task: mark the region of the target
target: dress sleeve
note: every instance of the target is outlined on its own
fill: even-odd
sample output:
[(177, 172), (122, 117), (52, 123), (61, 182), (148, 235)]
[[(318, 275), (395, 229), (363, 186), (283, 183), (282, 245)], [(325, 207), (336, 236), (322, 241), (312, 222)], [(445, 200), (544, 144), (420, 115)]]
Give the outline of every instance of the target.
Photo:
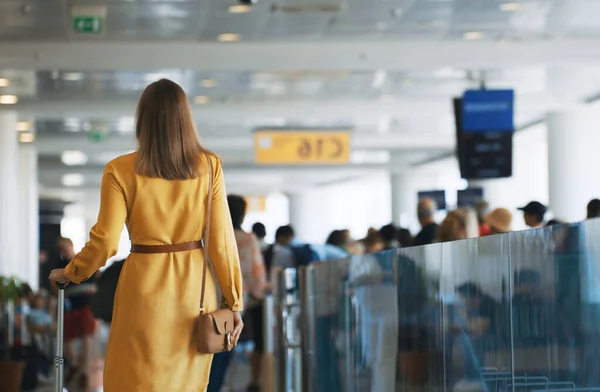
[(101, 201), (99, 214), (97, 222), (90, 232), (90, 239), (82, 249), (65, 268), (65, 274), (71, 282), (78, 284), (89, 278), (113, 256), (117, 253), (119, 242), (127, 216), (127, 210), (124, 192), (119, 180), (118, 172), (110, 162), (106, 167), (103, 176), (101, 188)]
[(221, 163), (213, 161), (213, 180), (212, 207), (208, 247), (209, 253), (218, 282), (221, 289), (228, 308), (234, 311), (243, 311), (243, 301), (242, 278), (238, 251), (233, 227), (228, 205), (223, 173)]

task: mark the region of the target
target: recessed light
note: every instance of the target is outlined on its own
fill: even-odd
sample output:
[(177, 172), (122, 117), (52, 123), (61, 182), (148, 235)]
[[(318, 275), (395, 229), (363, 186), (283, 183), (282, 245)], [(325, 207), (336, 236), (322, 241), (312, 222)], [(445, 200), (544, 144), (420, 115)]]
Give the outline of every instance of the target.
[(72, 174), (67, 174), (62, 177), (62, 184), (65, 186), (71, 187), (82, 186), (85, 181), (85, 179), (83, 175), (79, 173), (70, 173)]
[(251, 11), (252, 9), (253, 8), (249, 5), (243, 5), (239, 4), (241, 5), (234, 5), (229, 7), (228, 10), (231, 13), (246, 13)]
[(211, 79), (205, 79), (201, 81), (201, 86), (205, 88), (212, 88), (216, 86), (217, 84), (217, 82), (215, 80)]
[(224, 33), (226, 34), (222, 34), (218, 35), (217, 39), (221, 42), (236, 42), (240, 40), (240, 35), (233, 33)]
[(474, 31), (476, 32), (467, 32), (463, 34), (463, 39), (468, 40), (478, 40), (483, 38), (483, 34), (482, 32), (478, 32)]
[(501, 11), (515, 11), (520, 9), (521, 8), (521, 4), (516, 2), (507, 2), (499, 5)]
[(6, 78), (0, 78), (0, 87), (6, 87), (10, 85), (10, 80)]
[(198, 104), (206, 104), (209, 102), (209, 98), (206, 96), (196, 96), (194, 100), (195, 103)]
[(21, 132), (23, 133), (19, 133), (19, 141), (22, 143), (33, 143), (35, 140), (35, 134), (30, 132)]
[(83, 75), (81, 73), (75, 72), (66, 72), (62, 74), (62, 79), (66, 81), (79, 81), (83, 79)]
[(27, 121), (19, 121), (16, 126), (16, 130), (20, 132), (29, 131), (31, 130), (31, 123)]
[(0, 104), (16, 104), (18, 101), (18, 97), (14, 95), (0, 95)]
[(64, 164), (68, 166), (74, 166), (81, 165), (85, 164), (88, 160), (87, 155), (81, 151), (72, 150), (70, 151), (64, 151), (62, 154), (61, 159)]

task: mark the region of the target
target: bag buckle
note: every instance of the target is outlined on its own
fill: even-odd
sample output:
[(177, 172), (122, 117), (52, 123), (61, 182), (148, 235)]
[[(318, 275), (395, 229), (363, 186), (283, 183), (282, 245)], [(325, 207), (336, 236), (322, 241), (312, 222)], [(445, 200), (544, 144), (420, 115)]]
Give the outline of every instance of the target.
[(227, 331), (224, 342), (224, 347), (223, 345), (224, 350), (229, 351), (229, 349), (232, 345), (232, 331), (228, 332)]

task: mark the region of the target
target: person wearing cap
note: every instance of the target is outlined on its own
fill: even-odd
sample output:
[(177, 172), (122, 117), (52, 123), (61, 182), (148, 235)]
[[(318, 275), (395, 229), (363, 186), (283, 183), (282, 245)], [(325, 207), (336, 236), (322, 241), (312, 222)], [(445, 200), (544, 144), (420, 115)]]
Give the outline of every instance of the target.
[(541, 202), (533, 201), (522, 207), (518, 209), (524, 212), (524, 220), (527, 226), (531, 228), (537, 228), (543, 226), (544, 219), (547, 209)]
[(507, 233), (511, 231), (511, 226), (513, 217), (511, 212), (504, 208), (496, 208), (489, 214), (485, 216), (485, 222), (489, 225), (490, 229), (490, 235), (497, 234)]

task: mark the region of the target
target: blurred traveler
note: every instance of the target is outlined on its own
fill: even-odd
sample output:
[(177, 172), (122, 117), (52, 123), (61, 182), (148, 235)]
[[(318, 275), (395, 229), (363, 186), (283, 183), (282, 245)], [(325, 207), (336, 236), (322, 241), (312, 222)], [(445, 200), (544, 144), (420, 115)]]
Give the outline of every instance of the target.
[(595, 218), (600, 217), (600, 200), (598, 199), (593, 199), (588, 203), (587, 208), (587, 213), (586, 215), (587, 219)]
[(329, 235), (326, 241), (327, 245), (333, 246), (343, 250), (348, 253), (350, 253), (348, 250), (349, 240), (348, 242), (348, 237), (343, 230), (333, 230)]
[[(266, 271), (258, 240), (253, 233), (246, 233), (241, 227), (245, 218), (247, 207), (247, 203), (243, 197), (235, 195), (229, 195), (227, 199), (235, 235), (242, 273), (246, 302), (244, 320), (248, 332), (247, 337), (254, 342), (254, 349), (250, 359), (251, 371), (251, 378), (247, 391), (260, 391), (261, 366), (264, 352), (263, 300), (267, 289)], [(213, 380), (211, 371), (211, 385)]]
[(49, 256), (48, 252), (42, 249), (39, 253), (39, 285), (40, 289), (46, 292), (50, 292), (52, 289), (51, 284), (48, 279), (50, 272), (56, 267), (53, 262), (53, 260)]
[(414, 239), (409, 229), (404, 228), (400, 228), (398, 231), (398, 240), (400, 247), (408, 247), (413, 246), (414, 240)]
[(422, 228), (415, 238), (413, 246), (417, 246), (430, 244), (434, 242), (436, 238), (436, 234), (438, 227), (434, 220), (434, 215), (437, 208), (436, 202), (432, 199), (423, 199), (419, 201), (417, 208), (417, 214), (419, 222)]
[(272, 273), (273, 267), (288, 268), (294, 268), (295, 266), (294, 254), (291, 248), (292, 243), (295, 237), (295, 233), (293, 227), (289, 225), (278, 227), (275, 234), (275, 243), (267, 247), (267, 248), (264, 252), (264, 260), (268, 278), (270, 278)]
[[(198, 353), (195, 349), (194, 332), (201, 294), (204, 260), (201, 246), (207, 241), (214, 271), (224, 298), (224, 304), (235, 312), (232, 339), (236, 345), (243, 325), (240, 313), (243, 307), (242, 278), (234, 232), (228, 209), (221, 159), (201, 145), (198, 139), (188, 97), (177, 83), (163, 79), (149, 85), (143, 93), (138, 105), (136, 123), (137, 151), (114, 159), (106, 165), (101, 186), (101, 204), (97, 223), (90, 232), (90, 241), (63, 269), (53, 270), (49, 277), (53, 283), (67, 281), (78, 284), (88, 279), (117, 252), (123, 228), (126, 222), (132, 243), (131, 253), (124, 264), (119, 280), (106, 356), (103, 388), (105, 392), (141, 391), (150, 392), (206, 390), (213, 355)], [(220, 308), (213, 274), (207, 274), (205, 312), (210, 313)], [(205, 209), (210, 199), (212, 212), (208, 223)], [(203, 238), (209, 222), (211, 227), (208, 238)], [(214, 184), (212, 194), (208, 193), (210, 184)]]
[(490, 214), (486, 215), (485, 219), (486, 223), (490, 226), (490, 234), (496, 234), (507, 233), (511, 231), (512, 220), (513, 218), (512, 213), (508, 210), (504, 208), (498, 208), (493, 210)]
[[(386, 249), (385, 243), (384, 239), (382, 235), (376, 232), (372, 233), (369, 233), (365, 239), (363, 240), (365, 253), (375, 253)], [(387, 249), (392, 249), (391, 247)]]
[(533, 201), (522, 207), (518, 209), (524, 212), (524, 220), (527, 226), (531, 228), (535, 228), (543, 226), (544, 219), (547, 209), (541, 202)]
[(383, 239), (384, 245), (384, 249), (388, 250), (390, 249), (394, 249), (399, 247), (398, 234), (398, 230), (396, 226), (392, 224), (388, 224), (380, 228), (379, 233), (380, 237)]
[(258, 239), (261, 251), (265, 251), (269, 245), (270, 244), (267, 244), (265, 240), (266, 234), (266, 229), (265, 225), (260, 222), (256, 222), (252, 227), (252, 231), (256, 237)]
[(437, 240), (440, 242), (453, 241), (467, 238), (467, 229), (466, 218), (464, 214), (458, 210), (450, 211), (445, 218), (441, 223), (438, 228), (437, 233)]
[(485, 217), (489, 212), (489, 205), (486, 201), (480, 200), (475, 205), (475, 210), (477, 215), (477, 219), (479, 224), (479, 236), (485, 236), (490, 234), (490, 229), (489, 225), (485, 221)]

